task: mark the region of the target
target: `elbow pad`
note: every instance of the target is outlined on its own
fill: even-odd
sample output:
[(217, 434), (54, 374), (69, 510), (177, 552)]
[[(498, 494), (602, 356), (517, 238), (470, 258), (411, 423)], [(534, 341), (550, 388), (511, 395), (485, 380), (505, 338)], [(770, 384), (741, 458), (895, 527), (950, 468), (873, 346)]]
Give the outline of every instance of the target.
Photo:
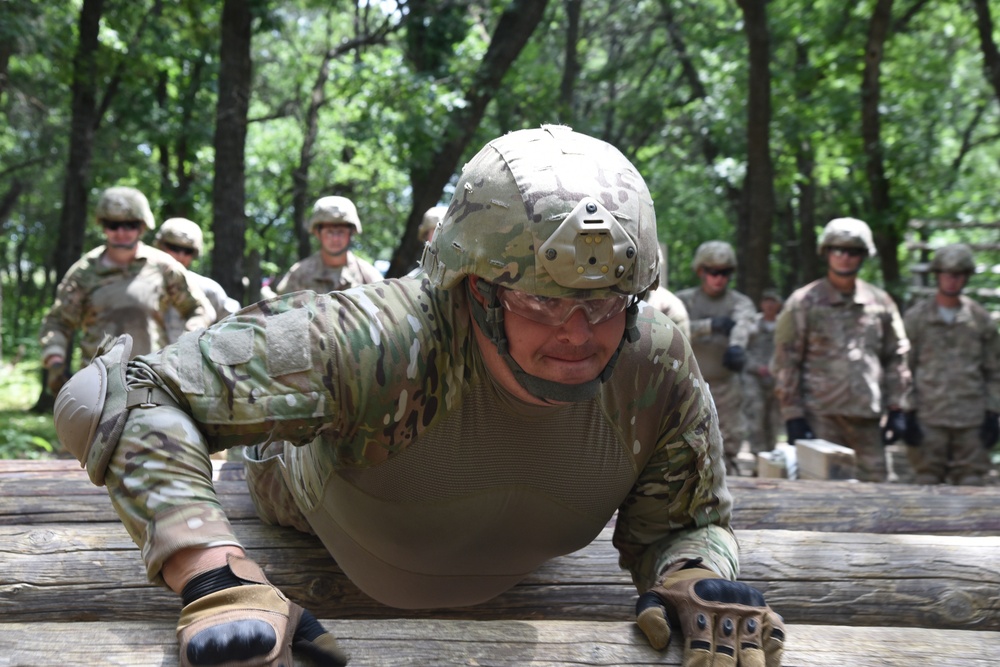
[(73, 375), (56, 397), (53, 415), (57, 434), (60, 441), (80, 462), (95, 485), (103, 486), (106, 469), (123, 430), (128, 413), (125, 373), (132, 349), (132, 338), (126, 333), (113, 341), (109, 338), (102, 344), (91, 364)]

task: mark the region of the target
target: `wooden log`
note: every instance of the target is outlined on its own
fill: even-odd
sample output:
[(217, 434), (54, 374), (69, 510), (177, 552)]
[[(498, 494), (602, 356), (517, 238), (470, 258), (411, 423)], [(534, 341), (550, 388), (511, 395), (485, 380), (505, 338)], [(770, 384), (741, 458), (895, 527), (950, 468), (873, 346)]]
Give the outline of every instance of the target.
[[(681, 666), (681, 650), (675, 641), (664, 653), (653, 650), (633, 622), (537, 621), (385, 620), (322, 620), (350, 656), (349, 667), (408, 667), (488, 665), (492, 667), (557, 667), (655, 665)], [(919, 629), (789, 625), (783, 667), (911, 667), (918, 664), (939, 667), (985, 667), (994, 663), (1000, 644), (1000, 633)], [(98, 623), (0, 623), (0, 641), (5, 648), (0, 655), (0, 667), (56, 664), (65, 667), (100, 665), (134, 667), (177, 667), (179, 655), (171, 621), (148, 622), (123, 620)]]
[[(1000, 630), (1000, 537), (958, 537), (753, 530), (736, 532), (741, 544), (742, 580), (761, 589), (775, 609), (792, 623)], [(248, 522), (234, 527), (252, 556), (262, 564), (275, 585), (318, 615), (334, 618), (438, 618), (490, 620), (528, 619), (618, 621), (630, 616), (637, 595), (627, 573), (619, 569), (609, 527), (587, 548), (548, 562), (514, 588), (485, 605), (425, 611), (398, 610), (382, 606), (364, 595), (343, 575), (317, 539), (295, 531)], [(131, 620), (175, 618), (180, 608), (174, 595), (147, 584), (138, 551), (119, 523), (0, 527), (0, 617), (7, 621), (111, 620), (126, 609)]]
[[(732, 477), (728, 483), (734, 498), (734, 526), (739, 529), (776, 529), (913, 534), (1000, 535), (1000, 487), (923, 486), (830, 481), (822, 483), (793, 480)], [(32, 465), (15, 472), (5, 471), (3, 464), (12, 463), (0, 461), (0, 525), (39, 525), (47, 523), (118, 522), (105, 489), (94, 486), (75, 462), (26, 462)], [(242, 478), (242, 469), (227, 462), (217, 470), (216, 489), (232, 522), (258, 521)]]

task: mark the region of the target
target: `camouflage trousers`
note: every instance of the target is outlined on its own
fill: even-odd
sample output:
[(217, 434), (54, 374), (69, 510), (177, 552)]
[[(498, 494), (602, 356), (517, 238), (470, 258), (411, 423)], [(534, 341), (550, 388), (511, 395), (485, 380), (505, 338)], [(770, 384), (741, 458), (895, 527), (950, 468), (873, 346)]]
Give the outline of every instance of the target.
[(932, 426), (921, 424), (925, 439), (919, 447), (907, 447), (907, 457), (915, 474), (914, 483), (921, 484), (937, 484), (948, 483), (960, 485), (983, 485), (988, 477), (991, 465), (988, 451), (983, 447), (979, 437), (979, 427), (959, 428), (951, 428)]
[(740, 374), (733, 374), (726, 378), (712, 381), (708, 383), (718, 413), (720, 430), (722, 437), (727, 474), (732, 475), (739, 474), (736, 462), (742, 443), (746, 436), (746, 427), (742, 404), (743, 400), (743, 391)]
[(744, 394), (743, 409), (747, 426), (747, 436), (751, 452), (756, 453), (774, 450), (779, 435), (783, 430), (783, 423), (780, 412), (779, 403), (775, 394), (773, 378), (747, 374), (743, 381)]
[(276, 441), (265, 445), (249, 446), (244, 449), (244, 469), (250, 497), (260, 518), (266, 523), (273, 525), (290, 526), (307, 533), (316, 534), (298, 506), (288, 486), (288, 472), (283, 458), (286, 441)]
[(887, 466), (885, 452), (881, 434), (880, 420), (876, 418), (862, 418), (837, 415), (807, 415), (807, 419), (816, 437), (854, 450), (856, 457), (856, 476), (859, 481), (882, 482), (887, 480)]

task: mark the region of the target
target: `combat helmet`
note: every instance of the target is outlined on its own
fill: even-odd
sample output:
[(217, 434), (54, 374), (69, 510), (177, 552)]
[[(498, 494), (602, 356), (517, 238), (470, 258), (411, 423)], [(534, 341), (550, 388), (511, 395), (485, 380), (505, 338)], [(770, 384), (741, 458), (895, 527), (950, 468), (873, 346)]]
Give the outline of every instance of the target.
[(736, 255), (732, 245), (725, 241), (713, 240), (702, 243), (696, 250), (692, 263), (692, 268), (696, 271), (703, 266), (715, 268), (726, 268), (735, 269), (737, 265)]
[(433, 231), (442, 220), (447, 210), (448, 206), (436, 206), (429, 209), (425, 212), (418, 230), (418, 239), (423, 242), (427, 242)]
[(122, 186), (114, 186), (103, 191), (97, 203), (95, 213), (95, 221), (100, 224), (104, 221), (141, 221), (147, 230), (155, 229), (155, 221), (146, 196), (140, 191), (132, 187)]
[(864, 221), (854, 218), (837, 218), (828, 222), (818, 240), (817, 247), (818, 254), (823, 255), (826, 249), (833, 247), (858, 248), (864, 249), (870, 257), (877, 256), (877, 251), (870, 228)]
[(163, 222), (154, 239), (154, 244), (167, 243), (195, 250), (195, 257), (201, 256), (203, 249), (203, 235), (199, 226), (194, 222), (186, 218), (174, 217)]
[(362, 230), (361, 223), (355, 205), (350, 199), (340, 196), (325, 196), (316, 201), (311, 215), (305, 225), (307, 230), (310, 234), (314, 233), (317, 226), (324, 224), (344, 224), (353, 226), (355, 233), (360, 234)]
[(940, 272), (973, 274), (977, 268), (971, 248), (963, 243), (955, 243), (941, 248), (936, 251), (930, 265), (930, 272)]
[(490, 142), (465, 166), (444, 219), (425, 250), (420, 264), (433, 285), (445, 289), (454, 288), (470, 276), (477, 276), (486, 306), (469, 297), (473, 315), (483, 332), (489, 336), (521, 385), (538, 398), (566, 401), (584, 400), (594, 395), (610, 374), (617, 357), (617, 352), (597, 380), (585, 385), (564, 385), (526, 374), (509, 355), (498, 290), (506, 288), (538, 297), (590, 300), (626, 296), (628, 302), (625, 334), (618, 348), (637, 337), (638, 300), (658, 283), (658, 247), (654, 208), (647, 186), (635, 167), (612, 145), (562, 126), (544, 125), (540, 128), (515, 131)]

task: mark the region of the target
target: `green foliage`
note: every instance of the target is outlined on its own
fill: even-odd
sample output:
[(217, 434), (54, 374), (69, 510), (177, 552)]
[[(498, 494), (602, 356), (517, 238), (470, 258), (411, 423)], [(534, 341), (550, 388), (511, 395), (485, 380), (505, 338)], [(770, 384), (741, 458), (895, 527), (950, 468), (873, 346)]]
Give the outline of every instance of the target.
[(0, 458), (9, 459), (21, 458), (28, 459), (53, 458), (59, 447), (51, 414), (37, 414), (30, 411), (41, 390), (41, 369), (36, 357), (15, 365), (3, 364), (3, 372), (0, 376)]

